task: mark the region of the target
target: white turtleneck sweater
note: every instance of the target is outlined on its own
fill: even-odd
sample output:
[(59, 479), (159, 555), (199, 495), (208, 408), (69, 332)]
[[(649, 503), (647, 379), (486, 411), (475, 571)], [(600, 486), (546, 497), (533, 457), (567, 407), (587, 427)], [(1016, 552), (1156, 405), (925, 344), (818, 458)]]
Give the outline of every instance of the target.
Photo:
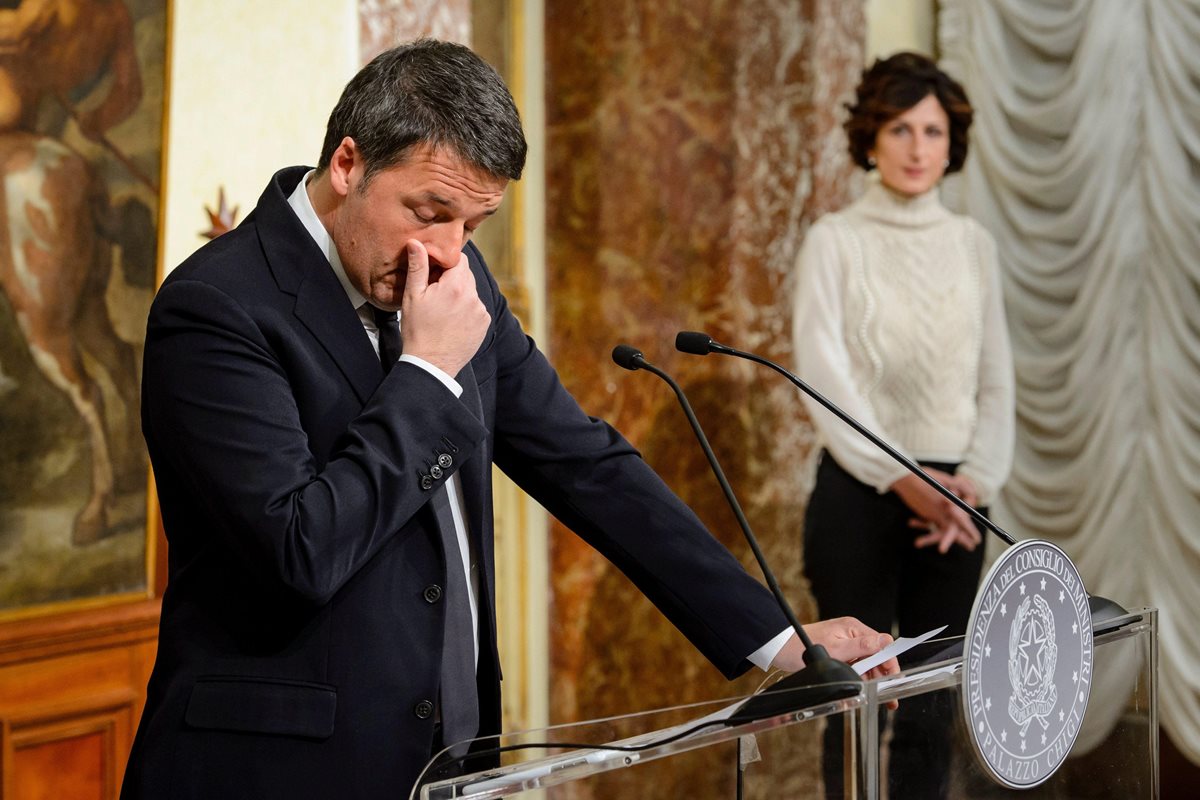
[[(943, 208), (935, 190), (910, 199), (886, 189), (873, 174), (863, 197), (843, 211), (824, 216), (809, 230), (798, 259), (794, 303), (794, 347), (800, 376), (814, 388), (913, 460), (961, 463), (958, 473), (970, 477), (977, 487), (981, 504), (990, 503), (1007, 477), (1012, 461), (1014, 430), (1014, 380), (994, 240), (976, 221)], [(851, 475), (883, 493), (908, 471), (813, 400), (804, 398), (824, 446)]]

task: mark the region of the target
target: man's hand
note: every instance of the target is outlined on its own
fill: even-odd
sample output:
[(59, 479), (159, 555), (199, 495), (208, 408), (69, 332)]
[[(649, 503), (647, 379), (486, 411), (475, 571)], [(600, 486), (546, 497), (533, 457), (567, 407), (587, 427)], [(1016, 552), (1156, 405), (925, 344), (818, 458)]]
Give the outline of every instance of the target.
[(458, 264), (445, 269), (431, 268), (426, 248), (418, 240), (409, 240), (407, 244), (408, 256), (408, 272), (402, 303), (402, 328), (405, 354), (418, 357), (436, 366), (451, 376), (456, 376), (477, 352), (492, 319), (478, 296), (474, 276), (468, 266), (466, 255), (461, 253)]
[[(814, 644), (823, 645), (832, 658), (848, 663), (853, 663), (874, 654), (893, 642), (890, 634), (882, 634), (852, 617), (841, 617), (807, 624), (803, 627)], [(796, 671), (804, 667), (803, 656), (805, 648), (797, 636), (793, 635), (787, 642), (773, 661), (771, 666), (789, 671)], [(900, 669), (896, 659), (892, 658), (871, 670), (863, 677), (868, 680), (899, 673)]]

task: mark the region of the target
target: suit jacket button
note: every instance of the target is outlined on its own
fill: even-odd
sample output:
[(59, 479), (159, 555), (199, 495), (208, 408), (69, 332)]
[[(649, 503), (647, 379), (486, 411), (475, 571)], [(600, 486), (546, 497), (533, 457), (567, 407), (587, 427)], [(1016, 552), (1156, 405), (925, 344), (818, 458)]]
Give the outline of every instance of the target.
[(423, 596), (426, 601), (431, 604), (437, 603), (441, 599), (443, 592), (442, 588), (436, 584), (427, 586), (424, 590)]
[(443, 453), (438, 455), (437, 464), (444, 469), (449, 468), (453, 463), (452, 457), (447, 454)]
[(443, 474), (443, 470), (439, 466), (435, 465), (430, 468), (429, 474), (432, 478), (436, 480), (441, 478)]
[(427, 700), (422, 700), (415, 705), (413, 711), (414, 715), (420, 719), (428, 719), (433, 713), (434, 708), (433, 703)]
[(432, 488), (433, 484), (433, 479), (428, 475), (421, 475), (420, 480), (420, 485), (423, 490), (428, 490)]

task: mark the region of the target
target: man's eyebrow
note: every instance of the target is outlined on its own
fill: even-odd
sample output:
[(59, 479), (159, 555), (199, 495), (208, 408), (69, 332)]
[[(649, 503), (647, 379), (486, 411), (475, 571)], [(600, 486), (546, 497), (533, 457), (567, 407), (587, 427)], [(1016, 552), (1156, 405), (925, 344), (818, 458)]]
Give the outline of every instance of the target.
[[(457, 206), (454, 201), (431, 192), (424, 194), (424, 200), (444, 207), (451, 210), (457, 210)], [(482, 216), (493, 216), (500, 208), (499, 203), (497, 206), (486, 210), (482, 212)]]
[(431, 192), (425, 194), (424, 199), (427, 201), (444, 206), (451, 209), (455, 208), (455, 203), (451, 200)]

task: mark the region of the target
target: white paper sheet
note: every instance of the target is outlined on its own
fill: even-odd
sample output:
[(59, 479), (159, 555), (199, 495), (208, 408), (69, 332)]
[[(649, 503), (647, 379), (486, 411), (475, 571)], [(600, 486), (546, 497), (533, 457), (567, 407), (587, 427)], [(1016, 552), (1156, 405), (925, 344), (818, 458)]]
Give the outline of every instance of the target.
[(874, 655), (861, 660), (851, 665), (860, 676), (866, 672), (891, 658), (899, 655), (942, 632), (948, 626), (944, 625), (915, 637), (901, 637)]

